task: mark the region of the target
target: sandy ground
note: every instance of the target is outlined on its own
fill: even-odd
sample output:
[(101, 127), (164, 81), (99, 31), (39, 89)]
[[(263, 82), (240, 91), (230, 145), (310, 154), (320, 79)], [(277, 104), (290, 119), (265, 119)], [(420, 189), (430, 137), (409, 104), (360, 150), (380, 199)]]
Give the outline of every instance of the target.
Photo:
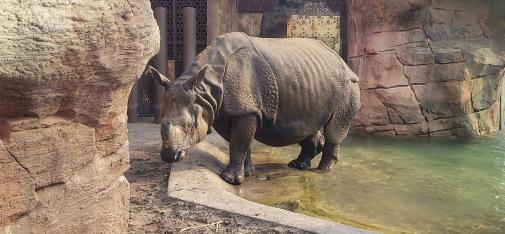
[(158, 125), (143, 123), (129, 124), (130, 155), (131, 159), (130, 169), (125, 173), (131, 187), (129, 227), (129, 233), (303, 233), (300, 230), (227, 212), (169, 198), (166, 194), (170, 167), (159, 159), (158, 151), (160, 143)]

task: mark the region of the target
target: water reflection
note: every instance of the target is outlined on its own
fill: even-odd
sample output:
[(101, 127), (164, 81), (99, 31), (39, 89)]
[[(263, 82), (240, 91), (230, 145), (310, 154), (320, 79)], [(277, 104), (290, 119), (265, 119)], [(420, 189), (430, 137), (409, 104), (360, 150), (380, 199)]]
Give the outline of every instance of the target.
[(359, 227), (388, 232), (454, 232), (505, 233), (505, 133), (494, 137), (482, 139), (401, 138), (348, 137), (344, 145), (342, 159), (331, 173), (320, 174), (313, 171), (296, 171), (284, 165), (298, 154), (299, 147), (295, 146), (280, 148), (265, 147), (257, 143), (253, 148), (253, 160), (257, 166), (257, 177), (249, 178), (245, 184), (239, 187), (239, 194), (247, 199), (266, 204)]

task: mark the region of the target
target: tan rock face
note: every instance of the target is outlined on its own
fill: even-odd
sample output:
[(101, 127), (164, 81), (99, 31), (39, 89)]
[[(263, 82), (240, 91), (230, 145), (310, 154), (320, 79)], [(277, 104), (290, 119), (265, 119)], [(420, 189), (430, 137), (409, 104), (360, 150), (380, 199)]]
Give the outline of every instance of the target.
[(127, 227), (129, 194), (129, 185), (123, 175), (129, 164), (126, 118), (127, 99), (131, 87), (141, 74), (148, 60), (157, 53), (159, 45), (159, 32), (148, 0), (130, 1), (124, 0), (94, 1), (48, 0), (30, 0), (26, 1), (9, 1), (0, 5), (0, 118), (0, 233), (124, 233)]
[(505, 44), (503, 38), (505, 34), (505, 2), (469, 0), (454, 1), (448, 0), (350, 0), (349, 5), (349, 63), (360, 78), (362, 109), (354, 123), (357, 132), (404, 135), (486, 135), (497, 131), (505, 115), (504, 106), (505, 99), (503, 91), (505, 59)]

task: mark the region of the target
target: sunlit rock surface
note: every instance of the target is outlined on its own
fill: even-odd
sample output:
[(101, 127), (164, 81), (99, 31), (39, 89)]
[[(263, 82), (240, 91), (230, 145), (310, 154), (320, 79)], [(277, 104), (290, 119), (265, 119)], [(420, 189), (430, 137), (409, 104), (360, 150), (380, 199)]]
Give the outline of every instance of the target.
[(136, 1), (117, 0), (103, 1), (43, 0), (13, 1), (9, 0), (0, 4), (0, 210), (0, 233), (124, 233), (127, 227), (129, 194), (129, 185), (123, 175), (129, 164), (126, 118), (126, 110), (129, 91), (142, 72), (146, 63), (158, 50), (159, 33), (148, 0)]
[(497, 0), (486, 1), (472, 0), (453, 1), (449, 0), (350, 0), (349, 5), (349, 54), (351, 66), (360, 78), (362, 93), (362, 109), (355, 122), (355, 131), (368, 133), (396, 135), (487, 135), (499, 130), (500, 114), (504, 109), (499, 105), (504, 75), (503, 70), (505, 62), (505, 20), (505, 2)]

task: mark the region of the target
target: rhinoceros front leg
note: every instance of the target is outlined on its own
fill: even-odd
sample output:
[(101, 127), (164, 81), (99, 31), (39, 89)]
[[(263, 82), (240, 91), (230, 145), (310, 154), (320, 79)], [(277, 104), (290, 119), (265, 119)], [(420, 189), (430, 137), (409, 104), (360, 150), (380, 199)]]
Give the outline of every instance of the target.
[(246, 159), (250, 153), (250, 147), (255, 135), (257, 127), (257, 121), (255, 115), (249, 115), (245, 116), (235, 117), (231, 120), (232, 125), (230, 137), (230, 161), (228, 167), (222, 172), (221, 177), (222, 179), (231, 184), (237, 185), (242, 183), (244, 180), (244, 167)]

